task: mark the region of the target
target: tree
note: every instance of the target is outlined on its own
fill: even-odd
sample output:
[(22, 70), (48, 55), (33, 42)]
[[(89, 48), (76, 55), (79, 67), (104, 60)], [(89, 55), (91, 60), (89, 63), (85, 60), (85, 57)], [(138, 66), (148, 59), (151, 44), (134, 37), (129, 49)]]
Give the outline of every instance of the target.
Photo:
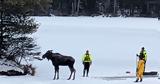
[(41, 53), (37, 51), (38, 47), (34, 41), (34, 39), (28, 36), (31, 34), (37, 31), (38, 27), (38, 24), (35, 23), (34, 19), (30, 18), (29, 15), (29, 9), (25, 7), (26, 5), (26, 3), (22, 0), (1, 0), (0, 11), (1, 15), (0, 20), (1, 21), (0, 28), (0, 38), (1, 36), (0, 45), (1, 49), (0, 50), (1, 54), (0, 55), (1, 58), (14, 61), (18, 64), (20, 64), (22, 59), (26, 59), (33, 56), (38, 55)]
[(131, 13), (131, 16), (133, 16), (134, 12), (134, 10), (138, 10), (136, 9), (142, 10), (140, 12), (146, 13), (146, 7), (147, 9), (146, 4), (146, 0), (119, 0), (120, 2), (120, 8), (123, 9), (129, 9)]
[(3, 42), (4, 37), (3, 32), (4, 34), (3, 29), (4, 31), (3, 26), (4, 28), (3, 22), (4, 21), (3, 18), (4, 9), (3, 11), (4, 6), (3, 8), (4, 4), (4, 2), (5, 1), (1, 0), (0, 4), (1, 2), (0, 10), (1, 8), (0, 13), (0, 22), (1, 20), (0, 25), (0, 57), (1, 59), (4, 54), (4, 52), (3, 52), (5, 48), (3, 44), (4, 44), (4, 40)]
[(70, 15), (76, 16), (80, 13), (79, 12), (81, 0), (72, 0), (71, 5), (72, 3), (72, 14)]
[(110, 1), (111, 0), (97, 0), (96, 3), (96, 7), (98, 8), (97, 11), (100, 15), (105, 15), (109, 12), (109, 8), (111, 4)]
[(52, 10), (51, 11), (51, 6), (52, 0), (23, 0), (23, 2), (25, 9), (29, 10), (30, 14), (30, 15), (35, 16), (46, 16), (50, 15), (50, 14)]

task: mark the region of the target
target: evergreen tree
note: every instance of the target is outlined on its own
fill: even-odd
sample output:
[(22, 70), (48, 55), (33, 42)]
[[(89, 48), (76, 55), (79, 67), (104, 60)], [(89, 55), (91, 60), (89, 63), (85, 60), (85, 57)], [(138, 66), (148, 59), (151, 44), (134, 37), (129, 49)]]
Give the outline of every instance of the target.
[(28, 16), (29, 14), (29, 9), (28, 9), (25, 7), (26, 3), (25, 4), (23, 0), (1, 0), (0, 5), (0, 40), (0, 57), (5, 59), (14, 61), (18, 64), (20, 64), (22, 59), (26, 59), (40, 54), (40, 52), (36, 51), (38, 48), (38, 47), (34, 41), (35, 40), (31, 37), (29, 35), (37, 31), (38, 27), (38, 24), (35, 23), (34, 19), (33, 19)]

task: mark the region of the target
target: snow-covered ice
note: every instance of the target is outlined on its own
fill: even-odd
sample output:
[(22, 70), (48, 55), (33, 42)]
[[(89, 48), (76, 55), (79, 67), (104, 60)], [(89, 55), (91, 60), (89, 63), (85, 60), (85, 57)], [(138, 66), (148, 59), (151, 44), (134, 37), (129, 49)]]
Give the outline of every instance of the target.
[[(84, 83), (95, 84), (99, 83), (100, 84), (132, 84), (135, 79), (134, 78), (123, 80), (114, 80), (110, 81), (99, 79), (95, 79), (94, 77), (116, 76), (131, 75), (135, 75), (136, 65), (136, 54), (138, 54), (141, 48), (141, 47), (145, 47), (147, 52), (148, 56), (146, 71), (160, 71), (160, 60), (158, 59), (160, 54), (159, 49), (160, 51), (160, 31), (159, 26), (160, 28), (160, 22), (155, 18), (130, 18), (114, 17), (110, 18), (104, 17), (106, 18), (100, 17), (34, 17), (39, 24), (40, 22), (40, 27), (37, 32), (32, 36), (36, 38), (37, 43), (41, 47), (42, 55), (48, 50), (52, 49), (54, 53), (57, 52), (65, 55), (69, 55), (74, 57), (76, 61), (75, 65), (76, 71), (76, 79), (68, 81), (67, 79), (70, 73), (68, 67), (60, 67), (60, 80), (52, 80), (54, 73), (54, 69), (50, 61), (46, 60), (40, 61), (36, 61), (32, 62), (35, 67), (37, 71), (35, 76), (22, 76), (12, 77), (0, 76), (1, 83), (4, 84), (35, 84), (54, 84), (52, 83), (61, 84), (65, 83), (68, 84), (80, 84)], [(81, 60), (82, 55), (87, 51), (88, 49), (93, 56), (93, 63), (90, 70), (89, 78), (82, 78), (82, 72), (83, 68)], [(150, 84), (154, 82), (154, 84), (159, 84), (160, 80), (156, 78), (144, 78), (142, 84)], [(130, 74), (126, 74), (126, 71), (130, 71)]]

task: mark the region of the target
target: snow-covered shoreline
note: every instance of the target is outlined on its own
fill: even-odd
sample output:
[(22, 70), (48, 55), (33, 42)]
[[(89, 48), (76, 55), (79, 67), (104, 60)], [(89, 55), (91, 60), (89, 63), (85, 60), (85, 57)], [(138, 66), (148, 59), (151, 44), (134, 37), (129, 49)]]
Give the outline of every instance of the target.
[(23, 73), (23, 70), (18, 67), (18, 66), (15, 62), (11, 61), (4, 60), (0, 60), (0, 72), (3, 71), (13, 70), (18, 71)]
[[(76, 74), (76, 80), (72, 81), (72, 80), (68, 81), (66, 80), (70, 73), (68, 67), (60, 67), (60, 80), (52, 80), (53, 76), (54, 69), (50, 61), (46, 60), (40, 61), (34, 61), (32, 66), (36, 66), (37, 71), (35, 76), (8, 77), (0, 76), (1, 83), (4, 84), (29, 84), (27, 83), (34, 84), (53, 84), (51, 83), (61, 84), (65, 83), (70, 84), (83, 84), (81, 83), (98, 84), (96, 83), (103, 84), (132, 84), (135, 79), (119, 80), (110, 81), (98, 79), (94, 79), (94, 77), (122, 75), (126, 75), (125, 71), (132, 71), (131, 75), (135, 75), (136, 65), (136, 54), (139, 53), (141, 47), (145, 47), (147, 51), (148, 57), (147, 64), (147, 68), (146, 66), (147, 71), (160, 71), (160, 60), (158, 59), (160, 54), (159, 49), (160, 51), (160, 31), (159, 26), (160, 28), (160, 22), (155, 18), (133, 18), (111, 17), (112, 18), (106, 17), (50, 17), (34, 17), (37, 22), (40, 23), (40, 27), (37, 32), (32, 36), (36, 38), (38, 44), (41, 48), (42, 54), (51, 49), (55, 52), (61, 53), (61, 54), (73, 56), (76, 60), (75, 67), (77, 71)], [(82, 67), (81, 57), (88, 48), (93, 56), (93, 63), (90, 71), (89, 78), (83, 78), (82, 75), (83, 65)], [(144, 81), (141, 83), (148, 84), (152, 84), (150, 83), (158, 84), (160, 81), (156, 78), (144, 78)]]

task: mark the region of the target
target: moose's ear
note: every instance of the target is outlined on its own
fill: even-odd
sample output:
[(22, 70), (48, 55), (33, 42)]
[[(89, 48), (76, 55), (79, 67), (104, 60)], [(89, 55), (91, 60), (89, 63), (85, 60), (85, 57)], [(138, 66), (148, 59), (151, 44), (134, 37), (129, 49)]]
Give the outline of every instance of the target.
[(49, 50), (47, 51), (52, 52), (54, 50)]

